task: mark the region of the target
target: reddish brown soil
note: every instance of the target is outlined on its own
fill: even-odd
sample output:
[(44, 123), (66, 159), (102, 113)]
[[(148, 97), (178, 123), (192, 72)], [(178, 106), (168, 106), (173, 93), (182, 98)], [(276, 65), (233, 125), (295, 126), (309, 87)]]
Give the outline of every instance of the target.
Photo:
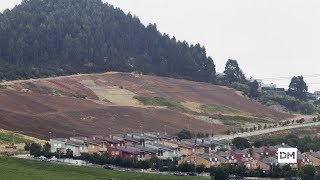
[[(15, 90), (0, 91), (0, 128), (11, 130), (19, 131), (29, 135), (42, 138), (47, 137), (49, 130), (56, 136), (71, 136), (74, 129), (80, 135), (100, 134), (107, 133), (111, 127), (113, 133), (136, 132), (140, 132), (140, 124), (143, 124), (144, 131), (164, 131), (165, 124), (169, 133), (173, 133), (190, 126), (190, 130), (194, 132), (211, 132), (210, 124), (203, 121), (194, 119), (175, 111), (162, 109), (115, 106), (107, 102), (100, 104), (93, 102), (93, 100), (98, 100), (97, 96), (89, 89), (83, 86), (80, 82), (83, 80), (93, 80), (97, 85), (108, 86), (121, 86), (139, 95), (168, 97), (177, 101), (190, 101), (205, 104), (215, 104), (228, 106), (249, 113), (270, 117), (274, 119), (281, 119), (290, 117), (290, 115), (278, 112), (236, 94), (234, 90), (228, 89), (210, 84), (183, 80), (151, 76), (145, 76), (135, 77), (134, 75), (126, 73), (117, 73), (113, 74), (105, 74), (83, 75), (27, 81), (20, 81), (14, 82), (9, 86)], [(231, 127), (221, 125), (214, 125), (214, 133), (222, 133)], [(84, 95), (88, 100), (81, 99)], [(30, 93), (21, 93), (26, 90)], [(61, 96), (53, 96), (59, 94)]]
[[(143, 124), (143, 131), (156, 131), (163, 132), (166, 124), (168, 133), (173, 133), (185, 128), (190, 124), (190, 130), (194, 132), (210, 132), (211, 128), (205, 122), (191, 118), (177, 112), (165, 109), (141, 108), (127, 107), (107, 106), (99, 105), (90, 101), (67, 97), (48, 96), (7, 91), (2, 91), (0, 94), (0, 128), (10, 130), (21, 132), (28, 135), (40, 138), (47, 138), (50, 131), (56, 137), (71, 136), (74, 129), (78, 135), (106, 134), (111, 127), (113, 133), (140, 132), (140, 124)], [(215, 133), (222, 133), (229, 129), (227, 126), (219, 125), (214, 125)]]

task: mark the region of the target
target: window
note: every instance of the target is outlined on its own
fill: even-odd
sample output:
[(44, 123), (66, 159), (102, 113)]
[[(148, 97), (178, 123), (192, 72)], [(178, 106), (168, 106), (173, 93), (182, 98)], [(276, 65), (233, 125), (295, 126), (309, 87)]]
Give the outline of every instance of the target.
[(54, 144), (54, 147), (57, 147), (57, 144)]
[(114, 155), (119, 155), (119, 151), (112, 151), (111, 154)]

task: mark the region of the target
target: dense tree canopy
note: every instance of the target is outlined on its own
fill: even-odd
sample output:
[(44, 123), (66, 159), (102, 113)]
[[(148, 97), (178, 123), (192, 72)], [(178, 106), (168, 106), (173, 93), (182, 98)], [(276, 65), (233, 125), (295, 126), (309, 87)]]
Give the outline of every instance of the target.
[(307, 97), (308, 87), (305, 82), (303, 78), (303, 76), (294, 76), (291, 80), (288, 91), (288, 95), (295, 97), (299, 99), (301, 99), (305, 100)]
[(255, 79), (254, 81), (249, 83), (249, 96), (254, 98), (258, 97), (259, 93), (258, 88), (259, 90), (259, 84)]
[(249, 148), (250, 146), (250, 145), (249, 141), (245, 138), (239, 137), (237, 137), (233, 139), (232, 144), (237, 148), (243, 150), (241, 149)]
[(184, 129), (182, 130), (176, 134), (180, 139), (191, 139), (192, 137), (192, 135), (190, 131)]
[(23, 0), (22, 4), (11, 10), (6, 10), (0, 14), (0, 79), (12, 79), (62, 75), (67, 74), (112, 71), (140, 71), (147, 74), (151, 74), (189, 79), (199, 81), (213, 82), (215, 78), (215, 66), (212, 59), (206, 55), (206, 49), (198, 44), (190, 46), (186, 41), (181, 42), (166, 34), (161, 34), (157, 29), (156, 25), (152, 24), (145, 27), (137, 17), (127, 14), (109, 4), (104, 4), (99, 0)]
[(236, 60), (229, 59), (226, 64), (224, 74), (225, 74), (225, 78), (229, 83), (236, 82), (244, 82), (246, 80), (245, 76), (239, 66)]

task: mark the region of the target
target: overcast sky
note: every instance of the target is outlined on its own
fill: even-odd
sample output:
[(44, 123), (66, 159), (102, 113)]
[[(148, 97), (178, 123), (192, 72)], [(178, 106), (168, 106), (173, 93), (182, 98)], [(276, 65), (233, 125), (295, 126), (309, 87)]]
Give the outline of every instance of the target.
[[(320, 47), (320, 1), (316, 0), (206, 0), (106, 0), (111, 4), (116, 6), (127, 12), (137, 15), (144, 24), (152, 23), (156, 23), (159, 30), (163, 33), (167, 33), (171, 36), (175, 36), (178, 40), (185, 40), (191, 43), (199, 43), (206, 47), (208, 55), (212, 56), (218, 72), (222, 72), (227, 59), (236, 59), (240, 65), (247, 77), (251, 76), (258, 79), (262, 79), (267, 83), (275, 82), (280, 87), (287, 87), (289, 83), (290, 79), (293, 75), (304, 75), (310, 91), (320, 90), (320, 65), (319, 61)], [(22, 0), (6, 0), (0, 2), (0, 12), (17, 4)]]

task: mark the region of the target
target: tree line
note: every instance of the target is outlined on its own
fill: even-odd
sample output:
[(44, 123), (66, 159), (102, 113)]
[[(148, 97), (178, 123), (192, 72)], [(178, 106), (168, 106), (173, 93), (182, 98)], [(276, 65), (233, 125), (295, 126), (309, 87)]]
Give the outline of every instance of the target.
[(214, 82), (215, 78), (215, 66), (212, 58), (207, 56), (205, 48), (199, 44), (191, 45), (184, 41), (179, 41), (167, 34), (161, 34), (155, 24), (143, 25), (138, 17), (126, 14), (121, 10), (99, 0), (23, 0), (21, 4), (10, 10), (6, 10), (0, 14), (0, 80), (21, 79), (82, 73), (113, 71), (129, 72), (136, 71), (155, 75), (189, 79), (197, 81)]

